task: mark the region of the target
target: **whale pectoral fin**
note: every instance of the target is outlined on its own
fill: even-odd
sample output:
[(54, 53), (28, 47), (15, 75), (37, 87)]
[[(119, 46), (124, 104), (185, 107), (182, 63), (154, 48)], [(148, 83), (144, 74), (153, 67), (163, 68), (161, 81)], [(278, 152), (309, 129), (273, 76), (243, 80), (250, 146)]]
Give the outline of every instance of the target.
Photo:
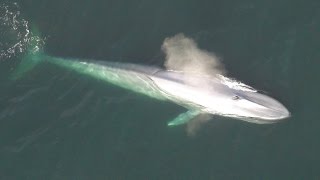
[(179, 115), (174, 119), (172, 121), (168, 122), (168, 126), (175, 126), (187, 123), (188, 122), (193, 119), (201, 113), (201, 111), (193, 110), (189, 110), (189, 111), (182, 113)]

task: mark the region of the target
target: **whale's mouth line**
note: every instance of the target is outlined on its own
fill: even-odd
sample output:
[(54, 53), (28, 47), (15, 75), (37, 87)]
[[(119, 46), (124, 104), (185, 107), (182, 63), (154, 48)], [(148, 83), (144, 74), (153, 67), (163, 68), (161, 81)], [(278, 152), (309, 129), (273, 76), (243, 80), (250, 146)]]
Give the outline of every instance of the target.
[(253, 122), (261, 124), (270, 124), (277, 123), (284, 120), (288, 119), (291, 116), (281, 118), (273, 119), (269, 119), (256, 117), (246, 116), (241, 116), (233, 114), (216, 114), (214, 115), (218, 115), (232, 118), (241, 119), (248, 122)]

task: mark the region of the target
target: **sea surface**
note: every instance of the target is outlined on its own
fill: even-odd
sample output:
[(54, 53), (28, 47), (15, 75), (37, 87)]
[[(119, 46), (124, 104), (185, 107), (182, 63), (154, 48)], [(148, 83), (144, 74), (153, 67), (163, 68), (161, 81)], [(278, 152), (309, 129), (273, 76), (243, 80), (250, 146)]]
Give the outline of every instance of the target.
[[(38, 180), (146, 179), (263, 179), (267, 180), (320, 179), (320, 33), (320, 1), (316, 0), (259, 0), (229, 1), (225, 0), (35, 0), (0, 0), (0, 180)], [(162, 66), (165, 56), (161, 48), (164, 39), (181, 33), (197, 42), (199, 48), (216, 54), (224, 65), (228, 75), (248, 84), (279, 100), (290, 110), (292, 116), (287, 120), (276, 124), (260, 125), (216, 116), (193, 136), (187, 135), (185, 126), (170, 128), (166, 123), (186, 110), (181, 107), (169, 102), (158, 101), (50, 64), (40, 64), (21, 78), (14, 80), (10, 77), (29, 47), (32, 39), (38, 38), (39, 48), (43, 48), (47, 54), (60, 57), (136, 63), (150, 65)]]

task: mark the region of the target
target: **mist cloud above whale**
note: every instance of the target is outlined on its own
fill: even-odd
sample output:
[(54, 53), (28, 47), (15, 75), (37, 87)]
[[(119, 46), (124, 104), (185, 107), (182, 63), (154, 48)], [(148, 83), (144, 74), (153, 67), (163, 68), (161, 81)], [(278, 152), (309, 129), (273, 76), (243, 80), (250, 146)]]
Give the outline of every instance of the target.
[(210, 52), (203, 50), (199, 49), (195, 41), (191, 38), (187, 37), (180, 33), (172, 37), (166, 38), (163, 43), (162, 48), (163, 51), (166, 55), (166, 59), (164, 65), (167, 70), (180, 71), (187, 73), (197, 74), (201, 75), (212, 76), (218, 74), (224, 75), (226, 72), (224, 67), (217, 56)]

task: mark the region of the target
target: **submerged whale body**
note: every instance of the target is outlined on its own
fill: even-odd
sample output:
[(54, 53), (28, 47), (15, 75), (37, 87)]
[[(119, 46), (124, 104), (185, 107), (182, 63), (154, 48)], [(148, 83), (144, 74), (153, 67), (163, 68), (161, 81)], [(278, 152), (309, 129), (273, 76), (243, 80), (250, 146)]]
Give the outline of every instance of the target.
[(188, 111), (179, 115), (167, 124), (173, 126), (183, 124), (192, 120), (197, 120), (204, 117), (208, 119), (211, 117), (202, 115), (216, 115), (225, 116), (254, 123), (264, 124), (277, 122), (290, 116), (289, 111), (279, 102), (271, 97), (260, 93), (251, 87), (222, 75), (209, 76), (194, 74), (178, 71), (165, 70), (161, 68), (127, 63), (106, 62), (74, 59), (68, 59), (49, 56), (40, 53), (30, 55), (24, 59), (16, 70), (15, 77), (19, 77), (39, 63), (45, 62), (57, 65), (65, 68), (115, 85), (160, 100), (169, 100), (188, 109)]

